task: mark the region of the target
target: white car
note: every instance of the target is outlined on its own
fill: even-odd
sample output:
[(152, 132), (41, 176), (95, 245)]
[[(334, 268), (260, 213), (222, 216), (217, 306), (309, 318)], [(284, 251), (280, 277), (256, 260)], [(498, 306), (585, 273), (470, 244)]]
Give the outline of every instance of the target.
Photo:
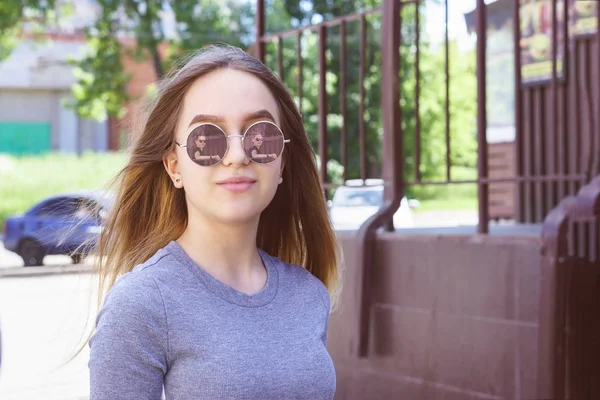
[[(329, 206), (330, 216), (335, 230), (358, 230), (365, 221), (379, 210), (383, 203), (383, 198), (384, 188), (382, 179), (367, 179), (363, 184), (363, 180), (352, 180), (346, 181), (345, 185), (338, 187), (332, 200), (328, 202)], [(409, 200), (405, 197), (403, 197), (399, 208), (393, 216), (394, 228), (410, 228), (414, 227), (413, 213), (412, 208), (418, 207), (418, 201), (414, 200)]]

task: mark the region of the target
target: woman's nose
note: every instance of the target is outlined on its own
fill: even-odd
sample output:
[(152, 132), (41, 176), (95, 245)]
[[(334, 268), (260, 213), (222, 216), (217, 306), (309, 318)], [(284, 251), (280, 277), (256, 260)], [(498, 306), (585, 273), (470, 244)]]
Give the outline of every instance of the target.
[(248, 164), (249, 160), (244, 149), (242, 141), (243, 137), (242, 135), (230, 135), (227, 137), (228, 143), (228, 150), (226, 155), (223, 160), (224, 165), (239, 164)]

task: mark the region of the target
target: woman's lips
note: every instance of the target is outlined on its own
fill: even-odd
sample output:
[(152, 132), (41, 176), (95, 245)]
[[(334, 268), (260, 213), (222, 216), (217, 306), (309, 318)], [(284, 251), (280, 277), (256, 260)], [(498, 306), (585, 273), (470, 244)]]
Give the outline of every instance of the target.
[(218, 185), (223, 188), (230, 191), (239, 193), (244, 192), (250, 189), (256, 181), (253, 179), (245, 177), (232, 177), (218, 182)]

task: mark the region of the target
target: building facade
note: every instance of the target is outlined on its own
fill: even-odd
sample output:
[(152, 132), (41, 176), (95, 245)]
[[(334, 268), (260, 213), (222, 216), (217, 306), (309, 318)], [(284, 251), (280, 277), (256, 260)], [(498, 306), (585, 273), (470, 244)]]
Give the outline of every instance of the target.
[(85, 44), (81, 36), (66, 35), (60, 36), (56, 35), (42, 41), (26, 39), (22, 40), (7, 59), (0, 63), (0, 152), (12, 154), (38, 154), (50, 151), (78, 153), (88, 150), (97, 151), (108, 151), (108, 123), (80, 118), (75, 111), (66, 107), (63, 103), (71, 98), (71, 89), (75, 81), (73, 67), (68, 64), (69, 57), (77, 57), (83, 50)]

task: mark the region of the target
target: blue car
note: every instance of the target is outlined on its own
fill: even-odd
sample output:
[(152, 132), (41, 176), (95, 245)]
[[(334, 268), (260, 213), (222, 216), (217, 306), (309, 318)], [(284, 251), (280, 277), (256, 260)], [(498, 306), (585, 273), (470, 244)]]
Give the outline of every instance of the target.
[(46, 255), (70, 255), (75, 264), (81, 262), (89, 245), (93, 245), (99, 234), (102, 227), (102, 223), (111, 208), (112, 197), (104, 192), (94, 191), (86, 191), (52, 196), (41, 201), (29, 209), (26, 213), (9, 217), (5, 220), (4, 229), (4, 247), (8, 250), (19, 254), (23, 259), (25, 266), (37, 266), (43, 264), (43, 260)]

